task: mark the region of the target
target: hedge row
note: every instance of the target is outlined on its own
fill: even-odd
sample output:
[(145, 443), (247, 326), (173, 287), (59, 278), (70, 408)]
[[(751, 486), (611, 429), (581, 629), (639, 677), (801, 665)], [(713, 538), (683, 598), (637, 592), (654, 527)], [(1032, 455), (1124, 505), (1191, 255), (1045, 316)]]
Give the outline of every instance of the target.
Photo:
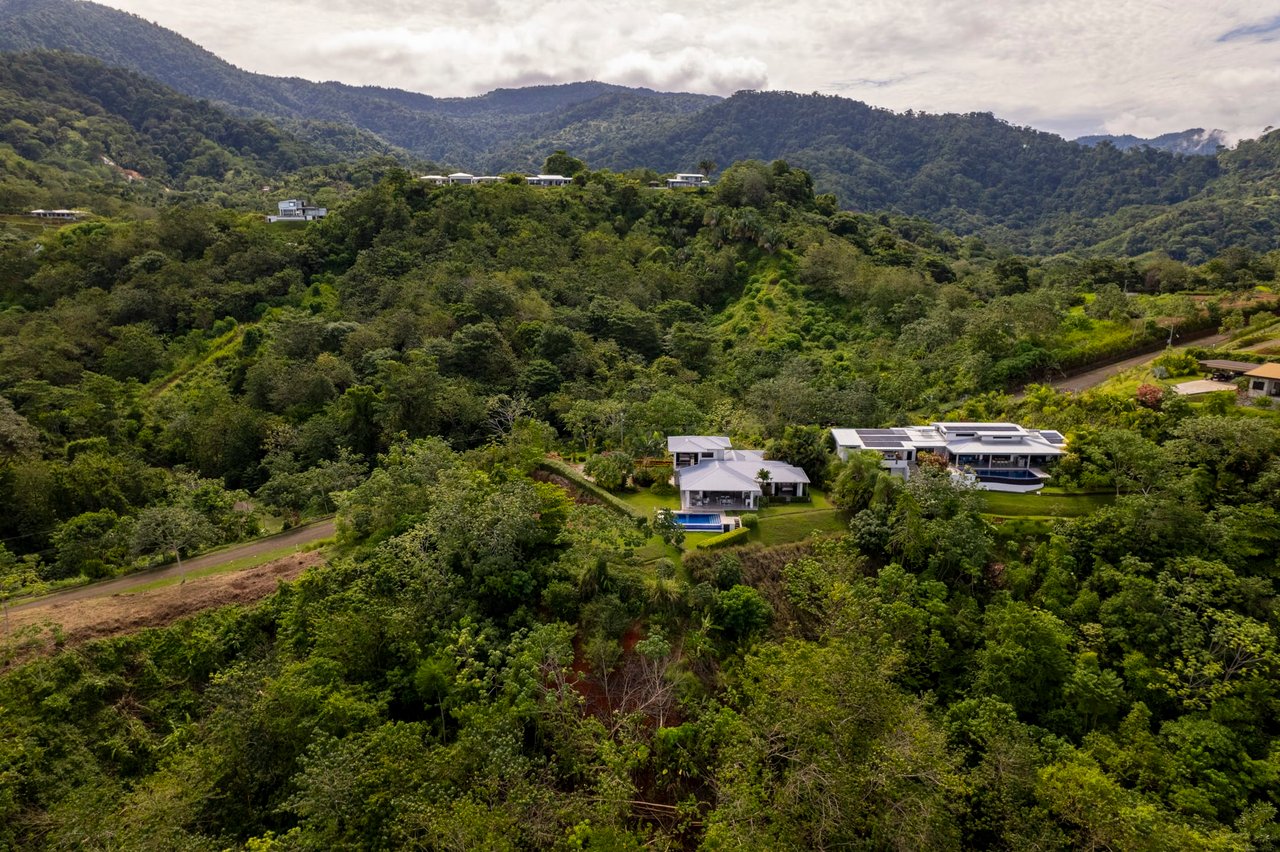
[(696, 545), (696, 549), (716, 549), (739, 544), (744, 544), (752, 531), (748, 528), (743, 526), (729, 532), (721, 534), (705, 540)]
[(592, 482), (571, 466), (556, 459), (544, 458), (538, 465), (541, 469), (568, 479), (576, 487), (598, 499), (605, 505), (636, 520), (638, 524), (649, 522), (645, 513)]

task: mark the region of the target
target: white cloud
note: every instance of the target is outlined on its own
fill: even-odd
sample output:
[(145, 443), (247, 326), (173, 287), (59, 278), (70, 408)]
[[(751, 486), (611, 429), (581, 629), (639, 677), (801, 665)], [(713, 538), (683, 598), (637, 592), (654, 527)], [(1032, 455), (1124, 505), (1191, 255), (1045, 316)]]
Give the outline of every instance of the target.
[(1194, 126), (1219, 127), (1240, 135), (1279, 122), (1274, 97), (1280, 74), (1280, 0), (1218, 0), (1212, 3), (1160, 0), (850, 0), (842, 4), (716, 0), (699, 3), (641, 0), (625, 5), (563, 0), (532, 4), (510, 0), (466, 0), (428, 6), (412, 0), (277, 0), (267, 7), (258, 0), (224, 0), (216, 6), (171, 0), (108, 0), (108, 5), (132, 11), (180, 32), (241, 67), (266, 73), (401, 87), (443, 96), (478, 94), (494, 87), (587, 79), (722, 94), (742, 88), (778, 88), (839, 93), (898, 110), (990, 111), (1008, 120), (1071, 134), (1102, 130), (1147, 135)]

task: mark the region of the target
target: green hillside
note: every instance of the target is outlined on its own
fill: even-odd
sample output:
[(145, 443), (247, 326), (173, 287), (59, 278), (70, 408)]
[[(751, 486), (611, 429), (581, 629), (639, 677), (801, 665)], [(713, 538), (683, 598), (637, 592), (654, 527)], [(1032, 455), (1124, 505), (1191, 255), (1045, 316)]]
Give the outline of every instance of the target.
[[(1014, 256), (910, 218), (840, 212), (797, 167), (748, 161), (727, 166), (715, 190), (652, 190), (644, 177), (589, 170), (575, 186), (429, 186), (398, 169), (349, 185), (326, 220), (287, 228), (195, 199), (42, 232), (13, 231), (0, 248), (0, 598), (132, 572), (152, 563), (253, 537), (265, 526), (336, 512), (337, 540), (319, 564), (254, 607), (231, 606), (119, 638), (89, 642), (37, 621), (3, 635), (0, 662), (0, 846), (27, 849), (646, 848), (1257, 849), (1274, 837), (1280, 662), (1275, 604), (1280, 421), (1267, 404), (1191, 403), (1163, 390), (1065, 394), (1034, 386), (1015, 399), (1001, 389), (1164, 337), (1167, 327), (1272, 325), (1280, 255), (1233, 250), (1204, 264)], [(881, 471), (878, 458), (835, 459), (825, 427), (904, 424), (939, 419), (1013, 420), (1069, 436), (1052, 496), (985, 497), (924, 464), (906, 483)], [(658, 457), (669, 434), (719, 434), (804, 468), (817, 492), (808, 503), (767, 505), (739, 535), (750, 546), (708, 550), (709, 535), (681, 537), (648, 511), (674, 501)], [(209, 179), (166, 158), (176, 145), (213, 146), (261, 169), (289, 163), (271, 131), (239, 138), (225, 114), (198, 110), (154, 131), (81, 102), (90, 94), (47, 78), (51, 112), (72, 107), (103, 144), (123, 138), (177, 182)]]
[[(333, 173), (355, 133), (339, 129), (329, 146), (305, 142), (265, 119), (235, 116), (205, 101), (194, 100), (134, 73), (71, 54), (38, 52), (0, 55), (0, 159), (5, 165), (0, 181), (0, 210), (12, 214), (38, 207), (84, 208), (101, 213), (124, 211), (134, 205), (153, 206), (192, 198), (219, 199), (224, 203), (263, 204), (261, 187), (281, 179)], [(366, 155), (374, 152), (357, 145), (349, 153)]]
[[(976, 234), (1019, 251), (1047, 254), (1076, 250), (1137, 255), (1158, 251), (1200, 263), (1234, 243), (1265, 251), (1274, 232), (1265, 182), (1257, 169), (1238, 170), (1241, 153), (1186, 157), (1147, 147), (1083, 146), (1047, 133), (1012, 126), (989, 114), (947, 115), (895, 113), (839, 97), (744, 91), (726, 99), (590, 83), (498, 90), (477, 98), (441, 98), (398, 90), (268, 77), (239, 70), (180, 36), (137, 17), (79, 0), (3, 0), (0, 4), (0, 49), (52, 48), (84, 53), (138, 71), (184, 93), (294, 123), (289, 129), (305, 139), (324, 142), (339, 124), (357, 127), (390, 145), (447, 166), (494, 173), (536, 169), (549, 151), (565, 147), (595, 166), (621, 170), (688, 171), (705, 159), (724, 164), (743, 159), (785, 159), (813, 173), (819, 192), (833, 192), (846, 209), (919, 215), (963, 234)], [(350, 152), (379, 144), (349, 138), (331, 147)]]

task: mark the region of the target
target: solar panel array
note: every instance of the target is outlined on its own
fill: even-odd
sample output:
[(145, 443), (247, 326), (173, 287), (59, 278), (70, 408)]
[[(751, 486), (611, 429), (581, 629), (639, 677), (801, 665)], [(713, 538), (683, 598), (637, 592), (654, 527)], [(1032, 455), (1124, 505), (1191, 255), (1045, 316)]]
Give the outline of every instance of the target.
[(1055, 444), (1060, 444), (1065, 443), (1065, 438), (1060, 432), (1049, 430), (1041, 430), (1040, 433), (1044, 438)]
[(883, 450), (888, 449), (902, 449), (906, 446), (904, 442), (907, 436), (903, 429), (858, 429), (854, 430), (863, 446), (867, 448)]
[(1013, 424), (985, 424), (977, 426), (961, 425), (953, 427), (947, 427), (952, 430), (963, 433), (968, 433), (983, 432), (987, 433), (1006, 432), (1016, 432), (1021, 431), (1021, 427)]

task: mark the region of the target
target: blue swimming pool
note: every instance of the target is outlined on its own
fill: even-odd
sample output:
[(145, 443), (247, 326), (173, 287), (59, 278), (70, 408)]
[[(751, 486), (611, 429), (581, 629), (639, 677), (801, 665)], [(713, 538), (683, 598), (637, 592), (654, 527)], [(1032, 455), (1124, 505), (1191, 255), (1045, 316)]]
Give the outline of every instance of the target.
[(720, 515), (707, 513), (678, 512), (674, 514), (676, 520), (684, 529), (692, 531), (713, 531), (718, 532), (723, 531), (724, 525)]
[(1029, 470), (1023, 469), (980, 469), (973, 472), (981, 479), (1015, 480), (1028, 481), (1039, 481), (1044, 478)]

